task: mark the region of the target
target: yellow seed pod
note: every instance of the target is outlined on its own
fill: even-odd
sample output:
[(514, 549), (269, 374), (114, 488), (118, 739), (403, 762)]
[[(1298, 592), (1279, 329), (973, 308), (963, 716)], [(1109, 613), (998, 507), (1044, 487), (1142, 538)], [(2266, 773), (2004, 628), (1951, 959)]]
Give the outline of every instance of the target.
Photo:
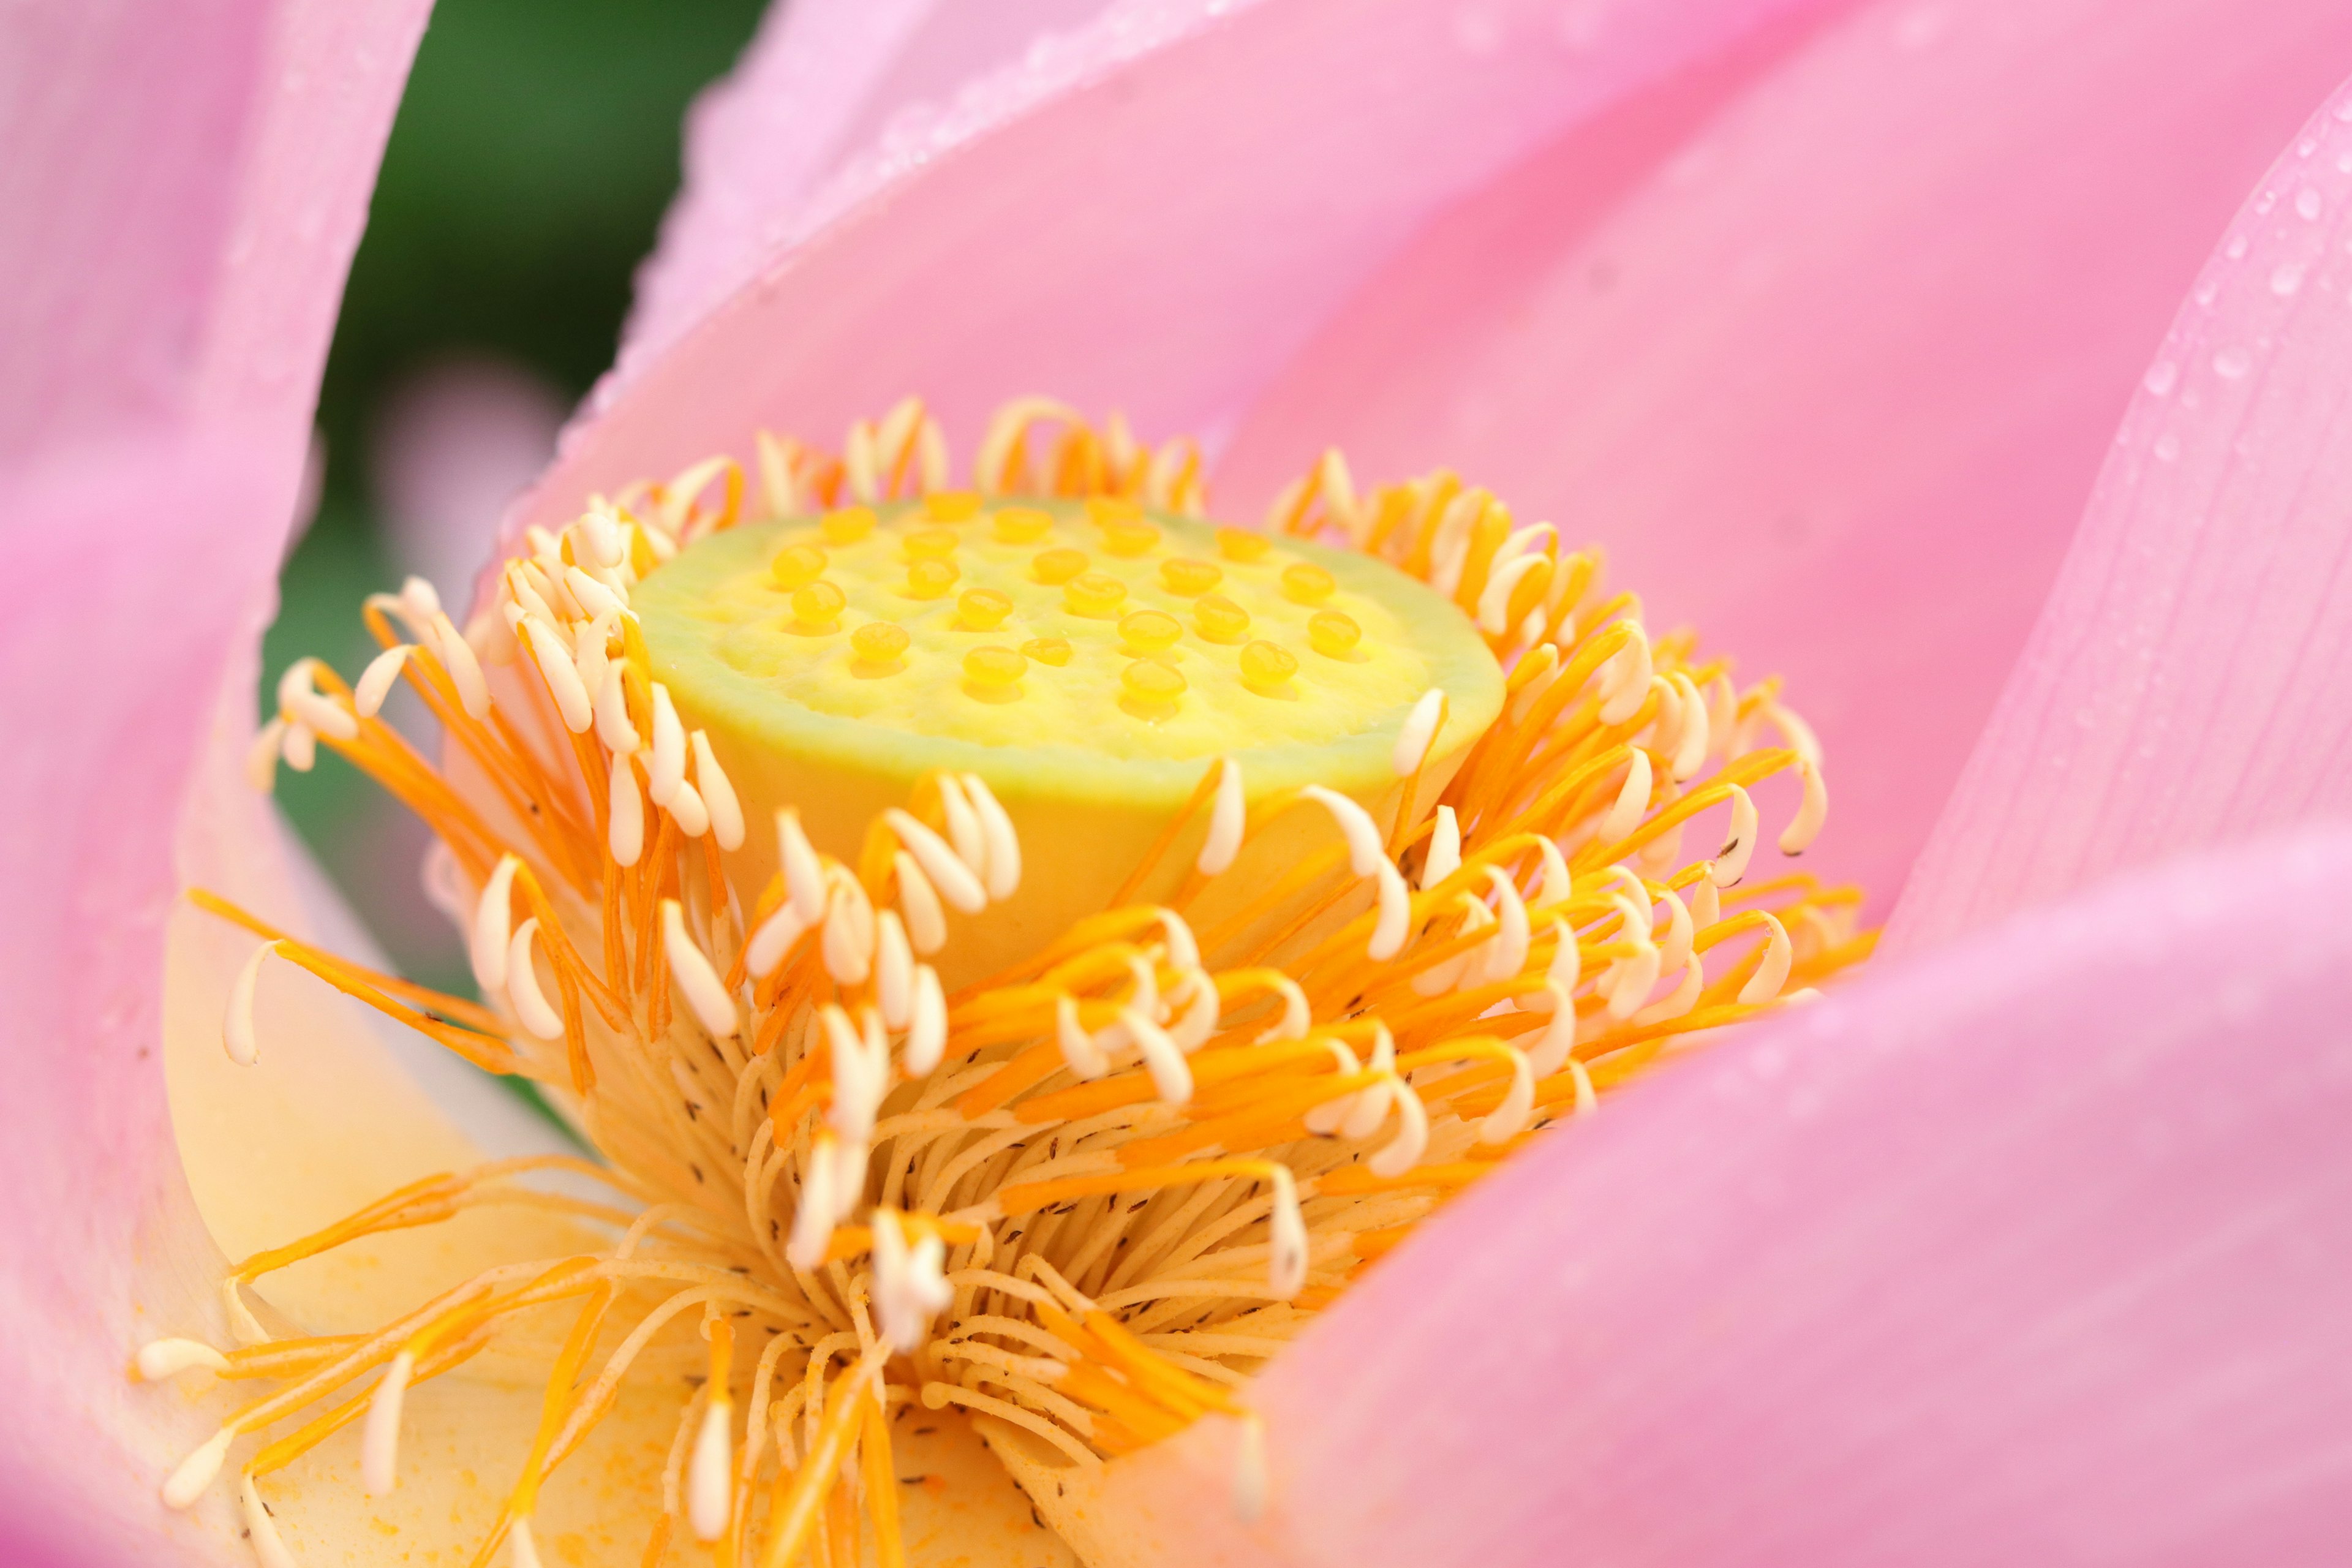
[(1160, 653), (1173, 647), (1182, 636), (1182, 625), (1174, 617), (1158, 610), (1139, 610), (1125, 616), (1119, 622), (1118, 632), (1122, 642), (1130, 653), (1139, 655)]
[(1265, 535), (1247, 530), (1221, 526), (1214, 533), (1221, 555), (1227, 560), (1241, 563), (1254, 563), (1265, 559), (1272, 548), (1272, 541)]
[(970, 650), (962, 659), (962, 670), (970, 686), (1002, 689), (1014, 686), (1025, 672), (1028, 660), (1022, 653), (1001, 646), (990, 645)]
[(856, 506), (830, 511), (821, 520), (820, 528), (825, 539), (835, 545), (853, 543), (869, 535), (877, 525), (877, 516), (870, 508)]
[(992, 530), (997, 540), (1009, 543), (1032, 543), (1047, 537), (1054, 530), (1054, 520), (1051, 514), (1041, 510), (1025, 507), (1006, 507), (996, 511), (992, 518)]
[(1067, 667), (1073, 655), (1072, 645), (1066, 639), (1058, 637), (1032, 638), (1023, 644), (1020, 651), (1031, 660), (1055, 668)]
[(916, 530), (906, 536), (902, 545), (910, 560), (939, 559), (952, 555), (960, 542), (959, 536), (950, 530), (943, 528)]
[(978, 494), (969, 491), (947, 491), (929, 494), (923, 499), (923, 512), (929, 518), (938, 522), (953, 523), (969, 521), (978, 514), (982, 505), (982, 499)]
[(795, 621), (803, 629), (831, 630), (835, 627), (846, 601), (843, 590), (830, 582), (821, 580), (803, 586), (793, 593), (791, 603)]
[(1178, 557), (1162, 563), (1159, 570), (1162, 585), (1171, 593), (1188, 597), (1205, 594), (1217, 585), (1223, 575), (1221, 569), (1211, 563), (1192, 559)]
[(1316, 613), (1308, 622), (1310, 642), (1317, 652), (1334, 658), (1347, 658), (1353, 653), (1361, 639), (1361, 628), (1352, 617), (1338, 610), (1323, 610)]
[(1132, 558), (1147, 555), (1160, 541), (1160, 531), (1148, 522), (1115, 521), (1103, 526), (1103, 541), (1105, 548), (1115, 556)]
[(1337, 584), (1330, 573), (1322, 567), (1307, 562), (1298, 562), (1284, 568), (1281, 576), (1282, 592), (1286, 598), (1301, 605), (1318, 605), (1331, 596)]
[(829, 562), (824, 551), (809, 544), (792, 544), (779, 552), (771, 563), (771, 574), (777, 585), (787, 590), (803, 587), (822, 576)]
[(1264, 640), (1251, 642), (1243, 649), (1239, 660), (1241, 674), (1245, 684), (1255, 690), (1268, 692), (1280, 689), (1296, 675), (1298, 667), (1297, 658), (1286, 649)]
[(1187, 683), (1183, 675), (1172, 666), (1160, 659), (1150, 658), (1139, 658), (1130, 662), (1122, 672), (1121, 680), (1124, 696), (1137, 702), (1155, 706), (1171, 703), (1187, 689)]
[(1249, 612), (1224, 595), (1210, 594), (1198, 600), (1193, 608), (1194, 623), (1202, 637), (1210, 642), (1228, 646), (1241, 641), (1246, 637), (1251, 622)]
[(1140, 520), (1143, 509), (1136, 501), (1124, 498), (1102, 496), (1094, 496), (1087, 499), (1085, 505), (1089, 520), (1097, 525), (1107, 527), (1116, 524), (1135, 522)]
[(857, 658), (866, 664), (886, 665), (895, 663), (903, 656), (910, 642), (909, 633), (902, 626), (890, 621), (872, 621), (859, 626), (851, 634), (852, 647)]
[(1042, 552), (1032, 561), (1032, 573), (1037, 581), (1050, 585), (1066, 583), (1087, 571), (1089, 562), (1084, 552), (1062, 546)]
[(908, 567), (906, 592), (917, 599), (933, 600), (944, 597), (960, 577), (959, 570), (952, 561), (928, 558), (916, 561)]
[(1093, 617), (1108, 617), (1127, 595), (1127, 584), (1119, 579), (1099, 572), (1086, 572), (1070, 580), (1064, 587), (1064, 605), (1070, 613)]
[(1011, 596), (1000, 591), (987, 588), (967, 590), (959, 597), (957, 625), (960, 629), (985, 632), (995, 629), (1009, 616), (1014, 606)]

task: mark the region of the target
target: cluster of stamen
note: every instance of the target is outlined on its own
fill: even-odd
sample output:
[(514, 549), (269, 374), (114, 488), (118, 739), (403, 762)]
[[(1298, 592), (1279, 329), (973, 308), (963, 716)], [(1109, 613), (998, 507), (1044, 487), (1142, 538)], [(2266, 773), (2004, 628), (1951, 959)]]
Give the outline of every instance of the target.
[[(373, 774), (433, 825), (444, 891), (466, 911), (478, 1005), (335, 958), (205, 893), (197, 901), (263, 939), (233, 991), (223, 1039), (233, 1058), (255, 1060), (254, 973), (271, 956), (295, 963), (488, 1069), (537, 1079), (601, 1157), (512, 1160), (416, 1184), (322, 1231), (238, 1263), (223, 1291), (236, 1349), (166, 1340), (139, 1353), (139, 1374), (267, 1381), (166, 1483), (174, 1507), (204, 1491), (240, 1438), (288, 1425), (237, 1465), (247, 1526), (265, 1563), (289, 1560), (255, 1482), (357, 1421), (370, 1491), (396, 1485), (403, 1398), (551, 1304), (574, 1313), (549, 1362), (545, 1415), (481, 1548), (531, 1565), (538, 1488), (610, 1411), (632, 1367), (699, 1356), (647, 1562), (686, 1534), (761, 1564), (904, 1558), (890, 1447), (894, 1410), (956, 1406), (1014, 1426), (1086, 1467), (1218, 1413), (1244, 1418), (1248, 1375), (1449, 1196), (1687, 1041), (1791, 1001), (1867, 952), (1853, 890), (1748, 875), (1761, 833), (1754, 787), (1793, 773), (1800, 800), (1778, 843), (1796, 854), (1821, 827), (1827, 802), (1815, 743), (1769, 681), (1742, 690), (1685, 636), (1652, 638), (1631, 595), (1604, 592), (1596, 561), (1445, 473), (1359, 497), (1335, 455), (1278, 499), (1263, 531), (1222, 531), (1215, 559), (1172, 551), (1144, 512), (1198, 513), (1198, 458), (1029, 400), (1000, 414), (964, 491), (948, 487), (944, 441), (919, 404), (856, 428), (839, 458), (763, 436), (754, 460), (766, 517), (804, 520), (759, 585), (842, 679), (891, 680), (928, 646), (840, 569), (889, 535), (896, 595), (952, 619), (963, 699), (984, 710), (1089, 657), (1118, 657), (1122, 693), (1147, 726), (1210, 668), (1262, 694), (1358, 654), (1368, 635), (1328, 572), (1292, 546), (1314, 539), (1391, 562), (1459, 605), (1508, 673), (1503, 712), (1442, 784), (1428, 775), (1448, 698), (1421, 693), (1395, 734), (1393, 812), (1318, 785), (1254, 799), (1237, 756), (1214, 756), (1128, 887), (1157, 885), (1179, 840), (1200, 842), (1160, 902), (1113, 901), (1012, 968), (950, 989), (937, 968), (951, 910), (980, 918), (1022, 887), (1023, 846), (983, 777), (942, 771), (876, 819), (856, 865), (821, 852), (791, 808), (758, 823), (648, 658), (633, 599), (667, 560), (742, 522), (745, 471), (727, 458), (592, 505), (560, 535), (531, 530), (487, 608), (461, 631), (422, 583), (366, 604), (383, 653), (351, 685), (310, 661), (289, 670), (252, 768), (310, 767), (321, 742)], [(269, 1272), (359, 1238), (493, 1205), (539, 1205), (611, 1233), (601, 1249), (492, 1268), (364, 1336), (272, 1336), (243, 1293)], [(1295, 812), (1322, 814), (1337, 839), (1210, 922), (1199, 902), (1252, 839)], [(400, 680), (441, 721), (464, 778), (417, 753), (380, 714)], [(772, 832), (778, 873), (764, 889), (731, 886), (725, 857)], [(965, 579), (982, 538), (1023, 560), (1024, 585)], [(987, 640), (1045, 607), (1103, 629)], [(604, 1183), (609, 1204), (548, 1189), (558, 1170)], [(1297, 612), (1284, 641), (1263, 637), (1273, 603)]]

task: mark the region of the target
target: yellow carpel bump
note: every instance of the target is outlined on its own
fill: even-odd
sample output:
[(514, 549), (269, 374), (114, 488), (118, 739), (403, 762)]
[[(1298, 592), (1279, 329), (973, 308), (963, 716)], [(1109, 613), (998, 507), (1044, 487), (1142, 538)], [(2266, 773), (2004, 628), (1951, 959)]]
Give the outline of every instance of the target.
[(1034, 543), (1046, 537), (1055, 529), (1052, 514), (1034, 508), (1007, 506), (993, 513), (992, 528), (995, 538), (1005, 543)]
[(1263, 561), (1272, 550), (1273, 541), (1266, 536), (1248, 530), (1221, 526), (1215, 532), (1215, 539), (1221, 554), (1227, 560), (1245, 563)]
[(1196, 628), (1206, 641), (1222, 645), (1241, 643), (1247, 636), (1251, 622), (1249, 613), (1232, 600), (1221, 595), (1204, 595), (1195, 604), (1193, 613)]
[(1031, 563), (1032, 573), (1036, 581), (1050, 585), (1064, 584), (1087, 571), (1089, 560), (1082, 551), (1060, 546), (1039, 552)]
[(959, 598), (956, 626), (960, 629), (982, 632), (995, 630), (1011, 615), (1014, 607), (1013, 600), (1005, 593), (991, 588), (976, 588), (965, 592)]
[(979, 513), (982, 504), (982, 499), (977, 493), (970, 491), (934, 492), (925, 497), (922, 504), (924, 514), (934, 521), (948, 523), (969, 521)]
[(1146, 522), (1119, 521), (1106, 524), (1103, 529), (1103, 545), (1114, 557), (1135, 558), (1148, 554), (1160, 543), (1160, 532), (1157, 528)]
[(1316, 613), (1309, 620), (1308, 629), (1311, 645), (1317, 652), (1329, 658), (1343, 658), (1352, 656), (1361, 638), (1361, 630), (1357, 622), (1342, 611), (1324, 610)]
[(806, 632), (828, 632), (837, 629), (839, 617), (847, 601), (843, 590), (831, 582), (819, 580), (793, 591), (791, 600), (795, 629)]
[(961, 660), (966, 693), (982, 701), (1006, 702), (1017, 700), (1020, 695), (1019, 684), (1029, 661), (1021, 652), (992, 644), (970, 650)]
[(1281, 573), (1282, 592), (1286, 598), (1301, 605), (1318, 605), (1329, 598), (1336, 588), (1336, 582), (1328, 571), (1311, 563), (1301, 562), (1286, 566)]
[(1273, 693), (1284, 690), (1298, 670), (1297, 659), (1286, 650), (1271, 642), (1257, 639), (1242, 649), (1239, 665), (1243, 679), (1251, 689), (1263, 693)]
[(1178, 557), (1162, 563), (1160, 569), (1161, 584), (1169, 592), (1181, 596), (1192, 597), (1207, 593), (1217, 585), (1223, 575), (1221, 569), (1212, 563), (1189, 558)]
[(888, 621), (872, 621), (859, 626), (851, 634), (851, 645), (856, 658), (863, 664), (877, 667), (898, 667), (910, 642), (910, 636), (901, 625)]
[(1158, 654), (1174, 647), (1182, 636), (1182, 626), (1173, 616), (1155, 609), (1131, 612), (1121, 619), (1118, 629), (1121, 640), (1129, 651), (1137, 655)]
[(820, 529), (825, 540), (836, 545), (849, 544), (864, 539), (874, 531), (878, 519), (870, 508), (858, 506), (834, 510), (824, 515), (820, 523)]
[(779, 552), (771, 563), (771, 573), (776, 584), (785, 590), (797, 589), (815, 581), (824, 573), (828, 559), (824, 551), (809, 544), (792, 544)]
[(945, 596), (953, 587), (961, 574), (954, 562), (932, 558), (918, 559), (908, 567), (905, 590), (910, 597), (925, 600), (935, 600)]
[(950, 529), (933, 528), (916, 531), (906, 535), (904, 548), (909, 560), (940, 559), (953, 555), (960, 542), (959, 536)]
[(1128, 591), (1126, 584), (1118, 578), (1099, 572), (1086, 572), (1070, 580), (1064, 585), (1064, 605), (1071, 614), (1098, 618), (1110, 616), (1125, 598)]
[(1023, 644), (1020, 651), (1033, 661), (1056, 668), (1066, 667), (1072, 661), (1073, 647), (1065, 637), (1049, 637), (1030, 639)]
[(1188, 685), (1184, 676), (1171, 665), (1158, 658), (1145, 657), (1133, 659), (1121, 673), (1122, 706), (1139, 717), (1156, 720), (1171, 715)]

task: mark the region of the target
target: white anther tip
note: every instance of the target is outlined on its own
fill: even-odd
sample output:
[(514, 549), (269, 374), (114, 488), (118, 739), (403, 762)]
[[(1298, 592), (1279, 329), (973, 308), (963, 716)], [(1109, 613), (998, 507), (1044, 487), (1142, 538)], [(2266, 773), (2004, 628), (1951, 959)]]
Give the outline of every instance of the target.
[(188, 1455), (174, 1469), (163, 1487), (162, 1497), (166, 1506), (175, 1510), (186, 1510), (211, 1484), (223, 1466), (228, 1449), (236, 1435), (233, 1427), (223, 1427), (204, 1444)]
[(1228, 758), (1221, 760), (1209, 830), (1196, 861), (1196, 868), (1202, 876), (1217, 876), (1230, 868), (1241, 848), (1245, 825), (1246, 806), (1241, 766), (1234, 760)]
[(732, 1485), (731, 1468), (731, 1405), (720, 1391), (715, 1391), (704, 1410), (690, 1458), (687, 1480), (688, 1522), (698, 1542), (715, 1542), (725, 1533), (730, 1521)]
[(226, 1373), (231, 1365), (224, 1354), (203, 1342), (184, 1338), (166, 1338), (153, 1341), (142, 1346), (136, 1354), (134, 1365), (139, 1377), (146, 1382), (164, 1382), (187, 1371), (200, 1368), (216, 1373)]
[(1433, 687), (1418, 700), (1404, 721), (1392, 752), (1392, 772), (1399, 777), (1409, 777), (1422, 766), (1434, 741), (1444, 712), (1446, 699), (1443, 690)]
[(226, 1056), (239, 1067), (252, 1067), (257, 1062), (259, 1054), (255, 1016), (255, 999), (258, 975), (264, 960), (280, 950), (280, 944), (275, 941), (263, 943), (247, 960), (233, 984), (223, 1023), (223, 1042)]

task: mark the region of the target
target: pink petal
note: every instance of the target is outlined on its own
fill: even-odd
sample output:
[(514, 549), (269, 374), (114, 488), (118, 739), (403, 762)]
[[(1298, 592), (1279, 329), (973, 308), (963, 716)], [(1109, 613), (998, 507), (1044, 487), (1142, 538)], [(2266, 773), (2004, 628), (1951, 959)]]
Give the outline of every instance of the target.
[[(1607, 13), (1578, 47), (1494, 48), (1435, 0), (1371, 8), (1344, 0), (1231, 7), (1195, 0), (1122, 8), (1091, 28), (965, 89), (929, 136), (846, 167), (799, 220), (810, 237), (768, 259), (761, 275), (635, 376), (614, 384), (521, 515), (526, 521), (566, 517), (588, 495), (730, 449), (748, 458), (758, 426), (831, 439), (911, 390), (930, 401), (968, 453), (989, 410), (1009, 395), (1045, 388), (1090, 408), (1123, 406), (1148, 437), (1216, 430), (1340, 298), (1427, 215), (1541, 142), (1805, 0), (1684, 0)], [(1544, 8), (1526, 0), (1496, 15), (1524, 30)]]
[(163, 919), (177, 885), (172, 855), (180, 802), (226, 674), (245, 681), (300, 468), (320, 360), (383, 139), (425, 14), (423, 0), (292, 0), (184, 8), (59, 4), (13, 6), (0, 27), (0, 57), (20, 63), (5, 110), (5, 196), (16, 220), (0, 227), (0, 510), (12, 585), (0, 628), (0, 703), (15, 741), (0, 776), (0, 982), (12, 1113), (0, 1160), (10, 1215), (0, 1373), (13, 1402), (0, 1430), (0, 1555), (14, 1563), (68, 1552), (80, 1563), (237, 1560), (246, 1551), (217, 1518), (166, 1518), (153, 1488), (194, 1434), (184, 1404), (125, 1380), (129, 1349), (154, 1332), (204, 1331), (217, 1262), (177, 1168), (158, 1052)]
[(2262, 183), (2207, 268), (2144, 378), (2053, 594), (1900, 907), (1895, 935), (1907, 944), (1934, 942), (2126, 866), (2189, 846), (2232, 842), (2276, 825), (2352, 808), (2352, 92), (2315, 116)]
[(1561, 1131), (1389, 1258), (1258, 1382), (1276, 1499), (1268, 1522), (1244, 1538), (1225, 1519), (1217, 1433), (1120, 1464), (1112, 1500), (1183, 1548), (1156, 1560), (1425, 1568), (1599, 1562), (1617, 1564), (2334, 1563), (2352, 1521), (2352, 1057), (2341, 994), (2352, 930), (2333, 913), (2352, 871), (2352, 830), (2340, 826), (2137, 874), (1898, 966), (1606, 1103), (1591, 1126)]
[[(2147, 355), (2229, 215), (2305, 111), (2352, 66), (2352, 13), (2332, 4), (2229, 0), (1990, 0), (1966, 5), (1888, 2), (1853, 11), (1709, 120), (1666, 96), (1556, 142), (1478, 197), (1438, 216), (1262, 398), (1236, 437), (1218, 481), (1226, 496), (1260, 497), (1327, 443), (1344, 447), (1360, 475), (1394, 475), (1444, 463), (1612, 550), (1617, 575), (1668, 623), (1688, 620), (1756, 676), (1778, 670), (1828, 745), (1835, 808), (1817, 864), (1891, 899), (1942, 804), (2042, 597)], [(1658, 165), (1654, 179), (1633, 181), (1634, 159)]]
[(1042, 36), (1076, 28), (1106, 8), (1107, 0), (992, 0), (984, 5), (959, 5), (937, 0), (803, 0), (772, 8), (736, 70), (696, 102), (687, 124), (686, 187), (665, 220), (660, 246), (644, 267), (622, 354), (623, 374), (643, 363), (755, 272), (763, 255), (797, 232), (797, 219), (828, 176), (917, 114), (941, 112), (962, 84), (1008, 65)]

